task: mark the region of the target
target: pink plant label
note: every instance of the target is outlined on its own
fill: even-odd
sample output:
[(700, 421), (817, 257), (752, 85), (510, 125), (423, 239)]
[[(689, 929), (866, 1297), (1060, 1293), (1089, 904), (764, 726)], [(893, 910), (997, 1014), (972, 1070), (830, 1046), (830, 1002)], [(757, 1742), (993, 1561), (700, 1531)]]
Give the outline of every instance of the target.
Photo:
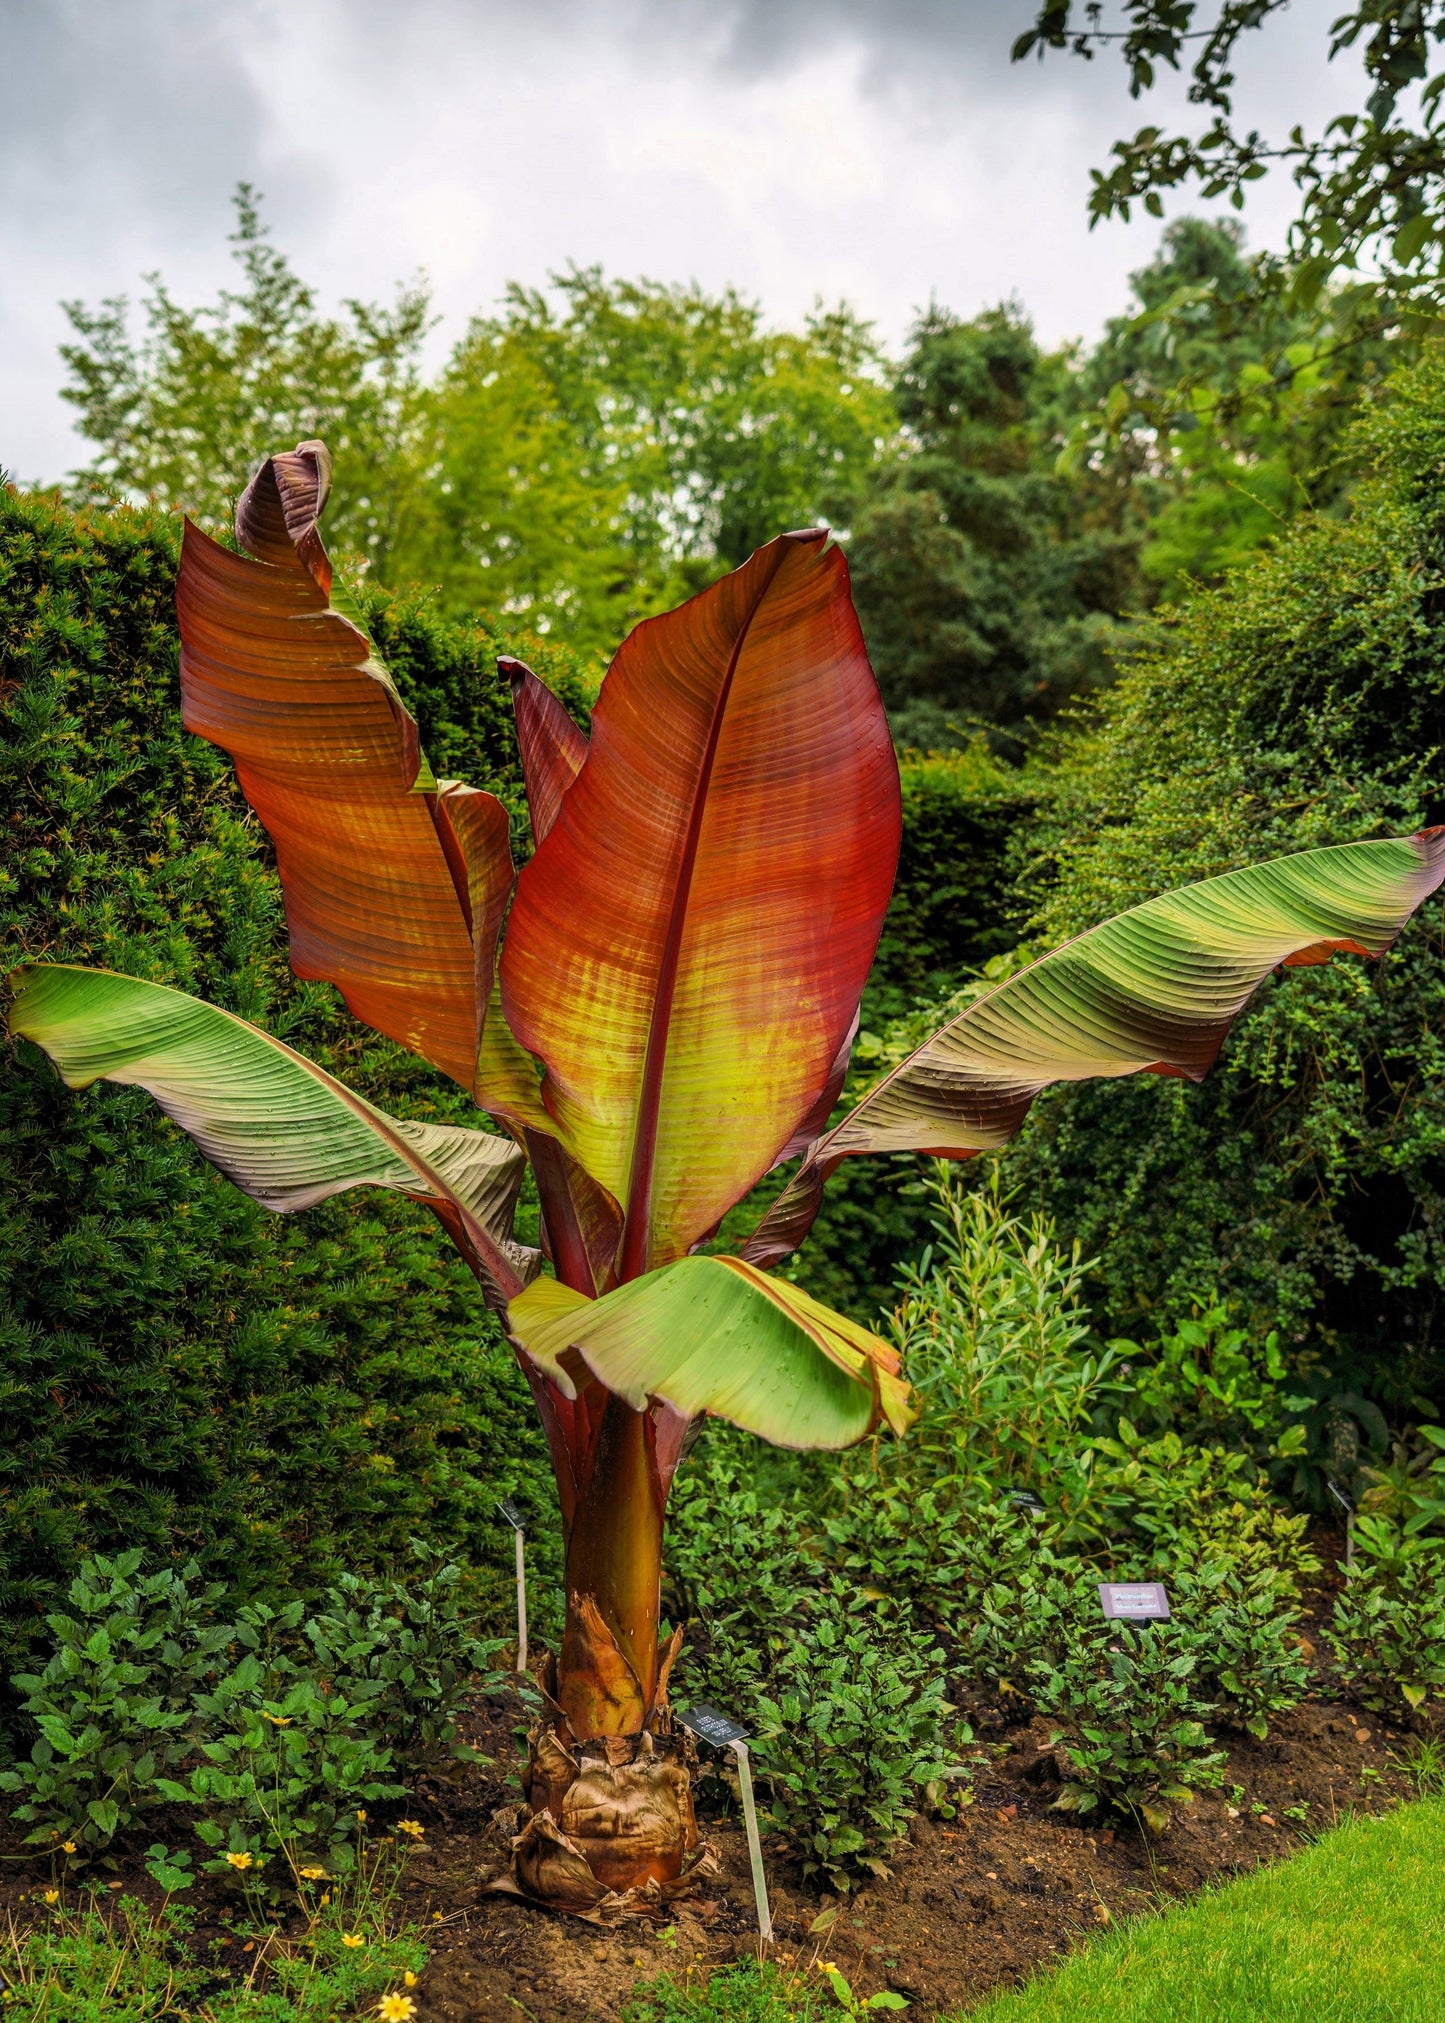
[(1169, 1620), (1171, 1612), (1166, 1590), (1162, 1583), (1101, 1583), (1098, 1590), (1103, 1614), (1107, 1619), (1142, 1620)]

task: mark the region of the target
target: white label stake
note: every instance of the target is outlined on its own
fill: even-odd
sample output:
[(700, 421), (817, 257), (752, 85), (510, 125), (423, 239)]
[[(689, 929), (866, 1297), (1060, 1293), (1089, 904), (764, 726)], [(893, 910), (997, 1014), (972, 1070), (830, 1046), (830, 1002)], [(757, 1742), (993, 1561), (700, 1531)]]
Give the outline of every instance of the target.
[(519, 1528), (515, 1534), (517, 1597), (518, 1641), (516, 1670), (519, 1674), (526, 1673), (528, 1652), (524, 1548), (524, 1531)]
[(737, 1768), (746, 1830), (761, 1939), (770, 1943), (772, 1936), (771, 1915), (766, 1885), (750, 1764), (750, 1755), (747, 1743), (739, 1739), (731, 1744)]
[(524, 1547), (525, 1532), (521, 1512), (510, 1499), (504, 1499), (497, 1504), (498, 1514), (514, 1529), (516, 1566), (518, 1635), (516, 1669), (517, 1674), (525, 1674), (527, 1667), (528, 1647)]
[(737, 1723), (714, 1707), (701, 1703), (678, 1717), (692, 1732), (716, 1747), (726, 1747), (732, 1749), (737, 1769), (761, 1940), (770, 1942), (773, 1935), (746, 1733)]

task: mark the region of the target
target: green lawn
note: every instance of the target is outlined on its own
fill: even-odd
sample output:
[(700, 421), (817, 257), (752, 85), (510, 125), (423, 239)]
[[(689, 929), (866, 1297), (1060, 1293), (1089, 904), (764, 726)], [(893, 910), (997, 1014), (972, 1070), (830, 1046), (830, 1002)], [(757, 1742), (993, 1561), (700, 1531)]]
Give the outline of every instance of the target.
[(1106, 1937), (1022, 1991), (1001, 1996), (966, 2012), (967, 2023), (1441, 2023), (1445, 2016), (1445, 1798), (1405, 1806), (1384, 1818), (1358, 1820), (1323, 1837), (1296, 1857)]

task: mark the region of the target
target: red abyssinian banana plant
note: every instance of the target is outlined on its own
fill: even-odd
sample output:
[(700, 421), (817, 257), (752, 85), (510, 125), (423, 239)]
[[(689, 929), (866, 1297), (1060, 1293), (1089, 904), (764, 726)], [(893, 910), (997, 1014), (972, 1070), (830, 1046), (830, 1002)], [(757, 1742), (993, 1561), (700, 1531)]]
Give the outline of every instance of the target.
[[(820, 532), (783, 535), (681, 609), (637, 627), (612, 662), (586, 737), (529, 669), (507, 661), (536, 851), (515, 875), (504, 808), (492, 795), (431, 774), (413, 723), (330, 567), (318, 530), (330, 466), (321, 443), (266, 462), (239, 502), (237, 555), (187, 527), (178, 594), (185, 724), (227, 750), (277, 853), (295, 972), (336, 984), (353, 1013), (457, 1080), (500, 1130), (421, 1124), (386, 1116), (276, 1039), (184, 994), (112, 973), (34, 964), (15, 973), (11, 1029), (43, 1046), (73, 1088), (102, 1078), (145, 1086), (223, 1172), (265, 1206), (288, 1212), (360, 1184), (397, 1189), (436, 1213), (502, 1318), (536, 1398), (556, 1472), (567, 1547), (565, 1636), (542, 1678), (550, 1712), (535, 1734), (514, 1875), (525, 1892), (585, 1909), (609, 1891), (678, 1889), (695, 1843), (686, 1747), (669, 1711), (658, 1632), (663, 1510), (689, 1425), (709, 1411), (782, 1445), (838, 1448), (910, 1415), (893, 1349), (766, 1270), (808, 1233), (828, 1174), (843, 1156), (906, 1149), (961, 1158), (1004, 1143), (1047, 1083), (1147, 1071), (1199, 1079), (1249, 996), (1276, 966), (1383, 951), (1445, 872), (1442, 832), (1324, 849), (1229, 874), (1150, 901), (1045, 956), (937, 1033), (828, 1131), (897, 864), (899, 776), (838, 549)], [(801, 1153), (802, 1166), (738, 1257), (698, 1255), (728, 1209), (775, 1164)], [(528, 1161), (540, 1196), (544, 1260), (513, 1239), (512, 1212)]]

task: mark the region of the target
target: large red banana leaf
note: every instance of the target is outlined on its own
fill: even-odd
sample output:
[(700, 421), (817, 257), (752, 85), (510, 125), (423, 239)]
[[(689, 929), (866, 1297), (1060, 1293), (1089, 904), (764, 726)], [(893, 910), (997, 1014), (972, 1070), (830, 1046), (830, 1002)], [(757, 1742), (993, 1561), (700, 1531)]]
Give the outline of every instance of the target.
[[(433, 779), (420, 750), (416, 725), (338, 591), (316, 526), (329, 483), (330, 460), (323, 444), (311, 443), (265, 462), (239, 502), (236, 532), (246, 555), (235, 555), (187, 524), (177, 596), (182, 643), (181, 676), (185, 724), (232, 754), (243, 790), (274, 841), (286, 903), (292, 965), (298, 975), (334, 982), (356, 1016), (425, 1057), (485, 1102), (489, 1093), (477, 1086), (478, 1052), (492, 989), (497, 939), (513, 877), (505, 808), (490, 794)], [(529, 1074), (517, 1084), (543, 1122)]]
[(565, 1148), (626, 1210), (619, 1274), (625, 1281), (685, 1253), (768, 1168), (824, 1094), (845, 1047), (892, 889), (900, 832), (900, 788), (887, 725), (853, 611), (843, 555), (819, 532), (781, 537), (678, 611), (638, 626), (614, 659), (593, 715), (588, 753), (517, 887), (501, 962), (502, 1001), (511, 1030), (545, 1065), (544, 1100)]
[(960, 1159), (1000, 1146), (1016, 1132), (1036, 1095), (1051, 1083), (1152, 1072), (1200, 1081), (1212, 1064), (1231, 1024), (1272, 969), (1323, 962), (1336, 952), (1382, 956), (1416, 908), (1445, 880), (1445, 827), (1407, 838), (1370, 841), (1307, 852), (1229, 873), (1155, 898), (1078, 937), (1016, 975), (943, 1027), (876, 1085), (835, 1129), (812, 1144), (800, 1169), (742, 1249), (744, 1258), (767, 1267), (799, 1246), (816, 1218), (826, 1180), (844, 1156), (909, 1150)]

